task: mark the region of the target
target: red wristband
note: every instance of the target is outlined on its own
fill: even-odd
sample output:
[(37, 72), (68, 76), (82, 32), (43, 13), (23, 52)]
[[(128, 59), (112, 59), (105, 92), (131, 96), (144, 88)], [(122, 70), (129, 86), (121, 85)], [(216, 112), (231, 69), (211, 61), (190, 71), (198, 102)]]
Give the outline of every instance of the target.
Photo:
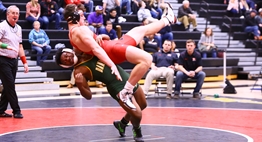
[(20, 57), (20, 58), (23, 64), (26, 64), (27, 62), (26, 58), (27, 57), (24, 56)]

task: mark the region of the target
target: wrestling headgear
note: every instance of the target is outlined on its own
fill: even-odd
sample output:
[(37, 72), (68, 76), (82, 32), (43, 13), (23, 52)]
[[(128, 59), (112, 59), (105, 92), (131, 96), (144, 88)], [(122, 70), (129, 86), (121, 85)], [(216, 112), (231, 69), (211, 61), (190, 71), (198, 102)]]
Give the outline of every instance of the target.
[(75, 11), (71, 14), (69, 16), (67, 19), (68, 24), (70, 22), (74, 24), (77, 24), (78, 23), (80, 19), (80, 15), (77, 10)]
[[(74, 51), (72, 49), (68, 48), (61, 48), (57, 50), (55, 58), (57, 64), (62, 67), (65, 68), (69, 68), (75, 65), (78, 61), (78, 60), (77, 56), (76, 56)], [(62, 52), (66, 52), (73, 53), (74, 57), (73, 61), (74, 59), (74, 64), (70, 66), (68, 65), (63, 65), (61, 61), (61, 55), (64, 53)]]

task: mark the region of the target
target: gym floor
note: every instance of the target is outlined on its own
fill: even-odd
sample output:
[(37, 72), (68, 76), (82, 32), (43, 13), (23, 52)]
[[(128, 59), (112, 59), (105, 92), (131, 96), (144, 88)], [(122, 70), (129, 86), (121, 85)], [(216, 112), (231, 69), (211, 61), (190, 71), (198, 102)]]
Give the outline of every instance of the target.
[[(223, 88), (209, 89), (202, 89), (203, 96), (200, 101), (193, 99), (191, 95), (183, 95), (179, 100), (171, 99), (166, 99), (164, 94), (157, 95), (152, 92), (152, 95), (147, 98), (148, 107), (143, 112), (143, 116), (141, 126), (145, 141), (160, 142), (254, 142), (262, 142), (262, 104), (262, 96), (260, 90), (249, 91), (251, 87), (236, 87), (238, 94), (223, 94)], [(125, 113), (123, 109), (119, 107), (117, 102), (106, 93), (105, 88), (91, 88), (94, 93), (92, 100), (86, 100), (78, 95), (77, 88), (68, 89), (62, 87), (60, 91), (61, 96), (26, 98), (18, 98), (24, 117), (23, 119), (5, 118), (0, 118), (0, 140), (4, 142), (85, 142), (112, 142), (133, 141), (132, 130), (132, 126), (127, 127), (126, 132), (127, 136), (123, 138), (119, 137), (118, 131), (114, 127), (112, 123), (115, 120), (120, 120)], [(214, 98), (213, 94), (219, 94), (219, 98)], [(10, 107), (7, 112), (11, 113)], [(17, 92), (22, 94), (27, 92)]]

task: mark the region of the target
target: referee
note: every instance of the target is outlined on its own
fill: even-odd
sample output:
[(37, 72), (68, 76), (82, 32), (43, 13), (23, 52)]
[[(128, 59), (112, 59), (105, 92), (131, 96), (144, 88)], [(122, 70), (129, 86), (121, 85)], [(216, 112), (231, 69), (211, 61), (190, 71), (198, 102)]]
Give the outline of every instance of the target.
[[(19, 8), (14, 5), (12, 5), (7, 8), (7, 14), (6, 12), (7, 17), (4, 21), (0, 23), (0, 76), (3, 86), (3, 90), (1, 95), (0, 106), (0, 117), (6, 117), (23, 118), (23, 115), (21, 113), (20, 107), (18, 103), (18, 98), (15, 89), (15, 83), (16, 75), (18, 67), (18, 59), (17, 61), (18, 56), (19, 56), (24, 65), (24, 72), (26, 73), (29, 71), (24, 51), (22, 44), (22, 30), (20, 26), (16, 24), (19, 18)], [(12, 115), (5, 112), (7, 110), (8, 104), (9, 102), (14, 114)]]

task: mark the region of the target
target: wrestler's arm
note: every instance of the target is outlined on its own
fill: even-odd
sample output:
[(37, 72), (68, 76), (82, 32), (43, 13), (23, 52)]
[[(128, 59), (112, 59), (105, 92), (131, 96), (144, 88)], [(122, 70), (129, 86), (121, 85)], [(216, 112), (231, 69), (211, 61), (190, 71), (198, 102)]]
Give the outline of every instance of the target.
[(90, 74), (89, 70), (88, 72), (86, 68), (79, 66), (81, 67), (79, 67), (74, 70), (75, 82), (80, 92), (80, 93), (85, 99), (90, 100), (92, 97), (92, 93), (90, 89), (86, 79), (84, 75), (89, 74)]
[[(115, 66), (115, 65), (111, 59), (109, 58), (107, 54), (102, 47), (98, 45), (98, 43), (94, 40), (92, 36), (88, 34), (78, 34), (78, 37), (81, 41), (85, 45), (91, 48), (91, 49), (95, 56), (96, 56), (104, 63), (111, 68), (111, 67)], [(79, 47), (81, 51), (86, 52), (84, 53), (90, 52), (90, 51), (86, 49), (88, 48), (81, 48)], [(83, 29), (79, 29), (83, 31), (85, 29), (81, 28)], [(80, 32), (83, 33), (88, 33), (86, 32)], [(80, 47), (84, 47), (86, 46), (82, 46)]]

